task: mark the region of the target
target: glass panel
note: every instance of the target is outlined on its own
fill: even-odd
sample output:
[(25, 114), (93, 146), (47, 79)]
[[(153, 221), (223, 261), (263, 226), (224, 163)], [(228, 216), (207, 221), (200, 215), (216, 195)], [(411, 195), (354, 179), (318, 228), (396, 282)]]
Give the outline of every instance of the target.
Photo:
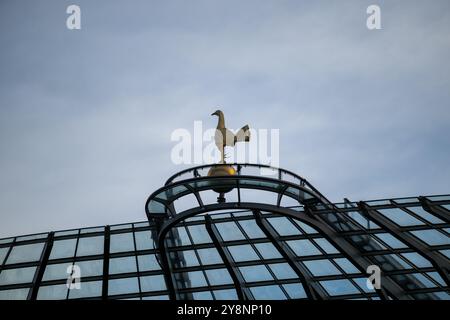
[(88, 228), (80, 229), (80, 234), (85, 234), (97, 232), (102, 232), (104, 231), (104, 227), (91, 227), (93, 228)]
[(449, 259), (450, 259), (450, 249), (445, 249), (447, 250), (439, 250), (439, 252), (445, 256)]
[(231, 246), (227, 247), (229, 250), (233, 258), (236, 262), (244, 261), (259, 260), (259, 258), (257, 254), (253, 248), (249, 245), (240, 245), (236, 246)]
[(279, 263), (275, 264), (270, 264), (268, 265), (269, 267), (272, 271), (277, 279), (281, 280), (288, 279), (298, 278), (298, 276), (291, 267), (288, 263)]
[(433, 224), (445, 223), (444, 222), (444, 221), (426, 211), (421, 207), (408, 207), (409, 210), (412, 211), (429, 222)]
[(302, 240), (295, 240), (287, 241), (287, 243), (291, 248), (297, 256), (306, 256), (317, 255), (321, 255), (321, 253), (317, 247), (309, 240), (304, 239)]
[(81, 277), (85, 277), (102, 275), (103, 273), (103, 260), (91, 260), (89, 261), (79, 261), (74, 264), (80, 268)]
[(46, 233), (42, 233), (44, 234), (37, 234), (33, 235), (23, 236), (16, 238), (16, 242), (26, 241), (39, 239), (43, 239), (47, 237), (49, 235)]
[(227, 289), (225, 290), (221, 290), (213, 291), (215, 296), (216, 300), (238, 300), (238, 296), (237, 295), (236, 290), (232, 289)]
[(377, 239), (378, 238), (389, 246), (394, 249), (402, 248), (406, 248), (407, 246), (402, 242), (390, 234), (388, 233), (379, 233), (381, 234), (376, 234)]
[(132, 272), (137, 272), (136, 259), (133, 255), (129, 257), (115, 258), (110, 259), (109, 272), (111, 274), (116, 274)]
[(83, 298), (92, 297), (100, 297), (102, 294), (102, 282), (100, 281), (93, 281), (89, 282), (81, 282), (80, 289), (75, 289), (77, 288), (71, 289), (69, 291), (69, 299)]
[(430, 245), (446, 245), (450, 244), (450, 238), (442, 233), (437, 231), (438, 230), (431, 229), (429, 230), (425, 230), (411, 231), (412, 234), (417, 237), (424, 242)]
[(419, 254), (415, 252), (410, 252), (412, 253), (402, 253), (401, 255), (406, 258), (416, 266), (420, 268), (431, 267), (432, 267), (432, 264), (425, 258)]
[(66, 299), (68, 289), (66, 284), (60, 284), (62, 285), (42, 286), (40, 287), (38, 292), (37, 299), (38, 300), (57, 300)]
[(211, 285), (217, 285), (232, 284), (233, 282), (231, 277), (227, 269), (211, 269), (205, 271), (209, 281)]
[(337, 258), (339, 259), (334, 259), (334, 260), (344, 271), (345, 272), (350, 274), (355, 273), (359, 273), (359, 271), (348, 259), (344, 258)]
[(312, 261), (305, 261), (303, 262), (311, 273), (315, 276), (337, 275), (342, 273), (330, 262), (332, 261), (329, 260), (316, 260)]
[(246, 282), (253, 282), (260, 281), (273, 280), (273, 278), (267, 269), (264, 265), (258, 265), (254, 266), (238, 267), (243, 276)]
[(135, 251), (133, 235), (132, 233), (124, 233), (122, 234), (113, 234), (111, 235), (110, 244), (110, 252), (112, 253), (130, 251)]
[(378, 225), (364, 217), (360, 212), (356, 211), (350, 211), (349, 210), (348, 215), (360, 225), (365, 228), (370, 229), (376, 229), (380, 228)]
[(44, 243), (37, 243), (35, 244), (21, 245), (13, 247), (11, 253), (7, 259), (6, 264), (20, 263), (24, 262), (39, 261), (44, 247)]
[(445, 282), (439, 274), (438, 272), (430, 272), (426, 274), (431, 277), (433, 279), (440, 285), (444, 287), (446, 286), (446, 284)]
[(80, 238), (79, 241), (76, 255), (79, 256), (85, 256), (90, 255), (103, 254), (104, 244), (104, 237), (102, 236), (96, 236), (98, 237), (94, 237)]
[(173, 228), (168, 234), (166, 237), (166, 242), (169, 244), (167, 245), (172, 247), (175, 246), (186, 245), (190, 245), (191, 243), (185, 227), (176, 227), (178, 228)]
[(368, 278), (353, 278), (353, 279), (362, 290), (367, 293), (376, 292), (371, 284), (370, 287), (368, 287), (367, 282)]
[(191, 287), (202, 287), (207, 285), (206, 280), (204, 276), (202, 271), (196, 271), (192, 272), (188, 272), (186, 273), (191, 283)]
[(246, 233), (249, 238), (254, 239), (259, 238), (263, 238), (266, 236), (265, 235), (254, 220), (241, 220), (243, 221), (239, 221), (239, 223)]
[(4, 285), (24, 283), (31, 283), (33, 279), (36, 269), (36, 267), (28, 267), (26, 268), (6, 269), (1, 271), (0, 274), (0, 285)]
[(58, 240), (54, 241), (50, 256), (50, 259), (58, 259), (63, 258), (72, 257), (75, 255), (75, 251), (77, 239), (68, 239), (66, 240)]
[(166, 295), (158, 295), (156, 296), (150, 296), (142, 297), (142, 300), (169, 300), (169, 297)]
[(356, 294), (360, 293), (359, 291), (349, 280), (345, 279), (342, 279), (338, 280), (320, 281), (320, 283), (328, 293), (332, 296), (343, 295), (352, 294)]
[(283, 287), (286, 291), (291, 299), (298, 299), (307, 298), (307, 295), (302, 284), (300, 283), (293, 283), (291, 284), (286, 284), (282, 285)]
[(291, 222), (290, 222), (288, 218), (284, 217), (274, 217), (272, 218), (267, 218), (267, 219), (271, 225), (272, 225), (279, 235), (283, 236), (294, 235), (300, 235), (301, 233), (299, 229)]
[(130, 278), (117, 279), (109, 280), (108, 285), (108, 294), (110, 295), (114, 295), (132, 293), (139, 292), (139, 289), (138, 278), (134, 277)]
[[(61, 264), (50, 264), (46, 266), (45, 271), (43, 277), (43, 281), (51, 280), (66, 279), (69, 277), (68, 268), (73, 264), (71, 263), (65, 263)], [(71, 271), (69, 268), (69, 272)]]
[(278, 285), (272, 285), (268, 286), (264, 286), (252, 287), (250, 289), (255, 299), (260, 300), (282, 300), (287, 299), (285, 295)]
[(282, 258), (282, 256), (281, 254), (272, 243), (256, 243), (255, 246), (264, 259), (271, 259)]
[(194, 300), (213, 300), (213, 299), (212, 295), (210, 291), (203, 291), (199, 292), (194, 292), (193, 295)]
[(110, 226), (110, 230), (115, 230), (130, 229), (132, 228), (132, 224), (131, 223), (129, 224), (122, 224), (118, 225)]
[(24, 289), (20, 289), (2, 290), (0, 292), (0, 300), (26, 300), (28, 295), (29, 289), (30, 288), (22, 288)]
[(152, 238), (151, 231), (147, 230), (143, 231), (135, 232), (135, 237), (137, 250), (149, 250), (154, 248), (154, 242)]
[(331, 254), (336, 254), (340, 252), (327, 240), (323, 238), (318, 238), (320, 239), (314, 239), (314, 240), (326, 253)]
[(142, 255), (138, 256), (138, 262), (139, 270), (142, 271), (158, 270), (161, 269), (161, 268), (154, 254), (150, 254), (152, 255)]
[(293, 219), (294, 222), (299, 226), (300, 226), (303, 231), (304, 232), (308, 234), (315, 234), (319, 232), (312, 227), (300, 221)]
[(145, 276), (140, 278), (142, 292), (153, 291), (158, 291), (165, 290), (166, 288), (164, 277), (163, 275), (154, 275), (150, 276)]
[(242, 233), (238, 228), (238, 226), (234, 223), (236, 222), (227, 222), (223, 223), (219, 223), (215, 224), (221, 235), (223, 240), (226, 241), (240, 240), (245, 239), (244, 235)]
[(197, 258), (194, 250), (189, 250), (187, 251), (177, 251), (177, 257), (176, 257), (174, 252), (171, 252), (170, 254), (173, 259), (175, 259), (179, 257), (181, 257), (184, 259), (184, 263), (183, 266), (188, 267), (194, 266), (198, 266), (199, 264), (199, 262)]
[(212, 241), (208, 234), (205, 226), (203, 225), (195, 225), (193, 226), (189, 226), (188, 229), (194, 243), (196, 244), (207, 243), (211, 243)]
[(216, 264), (221, 263), (223, 262), (219, 254), (216, 249), (200, 249), (196, 252), (198, 252), (200, 259), (203, 265)]
[(423, 225), (424, 223), (412, 216), (406, 212), (398, 208), (393, 208), (389, 209), (382, 209), (378, 210), (378, 211), (391, 220), (397, 224), (401, 226)]
[(0, 266), (2, 265), (7, 253), (9, 249), (9, 247), (2, 247), (4, 248), (0, 248)]

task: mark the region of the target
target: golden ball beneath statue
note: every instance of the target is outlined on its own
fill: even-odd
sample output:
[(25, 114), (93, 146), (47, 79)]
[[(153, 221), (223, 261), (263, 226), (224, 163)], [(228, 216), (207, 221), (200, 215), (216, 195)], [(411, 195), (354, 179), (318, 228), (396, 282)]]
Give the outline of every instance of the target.
[[(224, 176), (232, 176), (236, 174), (236, 170), (232, 166), (228, 165), (220, 165), (212, 167), (211, 167), (207, 174), (209, 177)], [(236, 182), (232, 181), (225, 181), (221, 179), (216, 182), (211, 183), (214, 184), (212, 185), (217, 184), (217, 187), (212, 188), (215, 192), (220, 193), (226, 193), (230, 191), (234, 188)], [(229, 185), (231, 186), (226, 186)]]

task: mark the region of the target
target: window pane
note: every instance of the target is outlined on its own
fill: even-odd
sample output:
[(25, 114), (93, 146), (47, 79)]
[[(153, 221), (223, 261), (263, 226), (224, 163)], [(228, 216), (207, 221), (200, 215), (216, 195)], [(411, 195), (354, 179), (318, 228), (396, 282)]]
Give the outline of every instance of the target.
[(165, 290), (166, 288), (164, 277), (163, 275), (151, 275), (153, 276), (149, 276), (141, 277), (140, 280), (141, 284), (141, 288), (143, 292), (152, 291), (156, 291)]
[(110, 244), (110, 252), (113, 253), (119, 252), (134, 251), (134, 243), (133, 234), (131, 233), (124, 233), (122, 234), (113, 234), (111, 235)]
[(398, 208), (394, 208), (390, 209), (385, 209), (377, 210), (380, 212), (385, 216), (397, 224), (401, 226), (423, 225), (424, 223), (412, 216), (406, 212)]
[(108, 285), (108, 294), (110, 295), (114, 295), (132, 293), (139, 292), (139, 287), (138, 280), (135, 276), (131, 278), (117, 279), (109, 280)]
[(102, 294), (102, 282), (100, 281), (93, 281), (89, 282), (81, 282), (80, 286), (80, 290), (75, 288), (69, 290), (69, 299), (83, 298), (92, 297), (100, 297)]
[(79, 242), (76, 256), (85, 256), (90, 255), (103, 254), (104, 244), (104, 237), (102, 236), (98, 236), (96, 237), (79, 238)]
[(215, 224), (223, 240), (226, 241), (241, 240), (245, 238), (241, 231), (238, 228), (238, 227), (235, 222), (226, 222), (224, 223), (219, 223)]
[(321, 253), (317, 247), (309, 240), (303, 239), (305, 240), (297, 240), (287, 241), (287, 243), (291, 248), (297, 256), (305, 256), (316, 255), (320, 255)]
[(273, 280), (273, 278), (267, 269), (264, 265), (258, 265), (254, 266), (238, 267), (243, 276), (246, 282), (253, 282), (260, 281)]
[(396, 249), (399, 248), (406, 248), (407, 246), (402, 242), (390, 234), (388, 233), (379, 233), (381, 234), (376, 234), (377, 239), (378, 238), (392, 248)]
[(13, 247), (11, 252), (6, 262), (8, 264), (27, 262), (35, 261), (39, 261), (44, 247), (44, 243), (35, 243), (37, 244), (22, 245)]
[(251, 246), (252, 245), (239, 245), (237, 246), (231, 246), (227, 247), (229, 250), (233, 258), (236, 262), (247, 261), (255, 260), (259, 260), (259, 258), (255, 251)]
[(300, 283), (295, 283), (291, 284), (284, 284), (283, 287), (286, 291), (291, 299), (298, 299), (307, 298), (307, 295), (302, 284)]
[(110, 259), (109, 272), (111, 274), (115, 274), (133, 272), (137, 272), (136, 261), (135, 256), (130, 257), (114, 258)]
[(339, 270), (328, 260), (315, 260), (313, 261), (305, 261), (303, 262), (313, 275), (316, 276), (334, 275), (341, 274)]
[(271, 259), (282, 258), (282, 256), (281, 254), (272, 243), (256, 243), (255, 246), (264, 259)]
[(320, 281), (320, 283), (328, 293), (332, 296), (343, 295), (352, 294), (356, 294), (360, 293), (359, 291), (349, 280), (345, 279), (340, 280)]
[(24, 289), (20, 289), (2, 290), (0, 292), (0, 300), (26, 300), (28, 295), (29, 289), (30, 288), (22, 288)]
[(150, 254), (152, 255), (142, 255), (138, 256), (138, 262), (139, 270), (142, 271), (158, 270), (161, 269), (154, 254)]
[(331, 254), (336, 254), (340, 252), (327, 240), (323, 238), (318, 238), (320, 239), (314, 239), (314, 240), (326, 253)]
[(210, 238), (204, 225), (196, 225), (192, 226), (189, 226), (188, 229), (193, 241), (195, 244), (208, 243), (212, 242), (211, 238)]
[(225, 290), (221, 290), (213, 291), (215, 296), (216, 300), (238, 300), (238, 296), (237, 295), (236, 290), (232, 289), (229, 289)]
[(345, 272), (350, 274), (355, 273), (359, 273), (359, 271), (348, 259), (344, 258), (337, 258), (339, 259), (334, 259), (334, 260), (344, 271)]
[(432, 267), (432, 264), (425, 258), (419, 254), (414, 252), (410, 252), (412, 253), (402, 253), (401, 255), (406, 258), (419, 268)]
[(198, 252), (200, 259), (203, 265), (216, 264), (221, 263), (223, 262), (219, 254), (216, 249), (200, 249), (196, 252)]
[(42, 286), (40, 287), (38, 292), (37, 299), (40, 300), (57, 300), (66, 299), (68, 289), (66, 284), (60, 284), (62, 285)]
[(135, 237), (137, 250), (149, 250), (154, 248), (154, 242), (152, 238), (151, 231), (147, 230), (148, 231), (143, 231), (135, 232)]
[(279, 263), (275, 264), (272, 264), (268, 265), (269, 267), (272, 271), (277, 279), (281, 280), (288, 279), (298, 278), (298, 276), (291, 267), (288, 263)]
[(227, 269), (211, 269), (205, 271), (209, 281), (211, 285), (218, 285), (230, 284), (234, 283)]
[(258, 238), (263, 238), (266, 236), (265, 235), (254, 220), (241, 220), (243, 221), (239, 221), (239, 223), (242, 227), (248, 236), (248, 237), (253, 239)]
[(199, 262), (197, 258), (194, 250), (185, 250), (187, 251), (183, 251), (171, 252), (170, 255), (173, 259), (180, 259), (180, 258), (184, 259), (184, 261), (183, 266), (188, 267), (194, 266), (198, 266)]
[(282, 300), (287, 299), (285, 295), (278, 285), (270, 285), (272, 286), (267, 286), (251, 287), (250, 289), (255, 299), (262, 300)]
[(319, 232), (315, 230), (315, 229), (308, 225), (300, 221), (293, 219), (294, 222), (299, 226), (300, 226), (303, 231), (304, 232), (308, 234), (316, 234)]
[(193, 295), (194, 300), (213, 300), (213, 299), (212, 295), (210, 291), (203, 291), (199, 292), (194, 292)]
[(202, 271), (195, 271), (193, 272), (188, 272), (186, 273), (191, 283), (191, 287), (200, 287), (208, 285)]
[(36, 269), (36, 267), (28, 267), (26, 268), (6, 269), (1, 271), (0, 274), (0, 285), (16, 284), (23, 283), (31, 283), (33, 279)]
[(2, 265), (7, 253), (9, 249), (9, 247), (2, 247), (4, 248), (0, 248), (0, 265)]
[(368, 278), (355, 278), (353, 279), (362, 290), (367, 293), (375, 292), (375, 291), (372, 285), (369, 287), (368, 288), (367, 282)]
[(300, 230), (291, 222), (290, 222), (288, 218), (284, 217), (275, 217), (273, 218), (269, 218), (267, 219), (271, 225), (272, 225), (279, 235), (283, 236), (292, 235), (297, 235), (301, 234)]
[[(69, 277), (69, 273), (67, 273), (68, 269), (72, 264), (73, 263), (65, 263), (61, 264), (50, 264), (46, 266), (43, 278), (42, 280), (44, 281), (51, 280), (66, 279)], [(71, 271), (70, 269), (69, 272)]]
[(408, 209), (412, 211), (421, 217), (433, 224), (445, 223), (442, 220), (426, 211), (421, 207), (408, 207)]
[(412, 234), (417, 237), (424, 242), (430, 245), (446, 245), (450, 244), (450, 238), (442, 233), (437, 231), (438, 230), (431, 229), (429, 230), (425, 230), (411, 231)]
[(72, 257), (75, 255), (75, 251), (77, 239), (68, 239), (66, 240), (60, 240), (54, 241), (50, 256), (50, 259), (56, 259), (63, 258)]

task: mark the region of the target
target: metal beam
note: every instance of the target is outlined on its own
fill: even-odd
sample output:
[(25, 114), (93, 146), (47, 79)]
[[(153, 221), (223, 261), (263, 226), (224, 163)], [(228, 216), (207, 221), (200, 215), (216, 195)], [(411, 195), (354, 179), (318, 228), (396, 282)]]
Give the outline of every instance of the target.
[(108, 224), (105, 228), (104, 235), (104, 249), (103, 268), (102, 289), (102, 300), (106, 300), (108, 297), (109, 275), (109, 271), (110, 249), (110, 227)]
[(36, 300), (38, 292), (48, 260), (53, 246), (54, 238), (54, 232), (50, 232), (47, 237), (41, 256), (40, 262), (35, 273), (32, 287), (28, 294), (28, 300)]

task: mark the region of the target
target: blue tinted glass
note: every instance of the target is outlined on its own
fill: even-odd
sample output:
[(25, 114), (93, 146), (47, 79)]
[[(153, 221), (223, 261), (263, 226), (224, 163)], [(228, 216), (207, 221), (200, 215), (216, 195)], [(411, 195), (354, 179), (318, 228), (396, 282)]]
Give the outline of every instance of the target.
[(2, 247), (4, 248), (0, 248), (0, 265), (2, 265), (5, 257), (6, 257), (6, 255), (9, 249), (9, 247)]
[(156, 296), (150, 296), (142, 297), (142, 300), (169, 300), (169, 297), (166, 295), (158, 295)]
[(98, 237), (94, 237), (80, 238), (79, 241), (76, 255), (79, 256), (85, 256), (90, 255), (103, 254), (104, 244), (104, 237), (102, 236), (96, 236)]
[(103, 273), (103, 260), (93, 260), (89, 261), (81, 261), (74, 263), (80, 268), (81, 276), (82, 277), (95, 276), (104, 274)]
[(215, 264), (222, 263), (222, 260), (219, 254), (216, 249), (211, 249), (207, 248), (209, 249), (200, 249), (197, 251), (199, 255), (201, 261), (203, 265)]
[(289, 279), (298, 278), (298, 276), (291, 267), (288, 263), (278, 263), (276, 264), (270, 264), (268, 265), (269, 267), (272, 271), (277, 279), (281, 280), (285, 279)]
[(153, 275), (151, 276), (145, 276), (140, 278), (141, 286), (141, 288), (143, 292), (150, 291), (157, 291), (166, 290), (165, 280), (163, 275)]
[(297, 256), (305, 256), (316, 255), (320, 255), (321, 253), (317, 247), (309, 240), (303, 239), (305, 240), (295, 240), (287, 241), (287, 243), (292, 249)]
[(335, 254), (340, 252), (327, 240), (323, 238), (318, 238), (320, 239), (314, 239), (314, 240), (326, 253), (331, 254)]
[(367, 293), (375, 292), (375, 291), (372, 284), (370, 282), (368, 286), (367, 280), (368, 282), (368, 278), (353, 278), (353, 279), (362, 290)]
[(254, 220), (241, 220), (243, 221), (239, 221), (239, 223), (247, 234), (249, 238), (255, 239), (256, 238), (263, 238), (266, 236), (265, 235)]
[(156, 258), (154, 254), (150, 254), (152, 255), (142, 255), (138, 256), (138, 262), (139, 270), (142, 271), (158, 270), (162, 268), (160, 266), (158, 263)]
[(268, 259), (281, 258), (282, 256), (280, 253), (272, 243), (256, 243), (255, 246), (264, 259)]
[(57, 300), (66, 299), (68, 289), (65, 283), (60, 285), (45, 286), (41, 286), (39, 289), (37, 297), (38, 300)]
[(146, 230), (148, 231), (143, 231), (135, 232), (136, 248), (138, 250), (146, 250), (153, 249), (154, 247), (154, 242), (151, 235), (151, 231)]
[(50, 256), (50, 259), (57, 259), (62, 258), (73, 257), (75, 254), (75, 250), (77, 239), (68, 239), (66, 240), (60, 240), (54, 241)]
[(358, 224), (368, 229), (376, 229), (380, 228), (379, 226), (370, 220), (360, 214), (359, 212), (355, 211), (351, 211), (349, 212), (348, 213), (349, 218), (350, 217), (357, 222), (358, 222)]
[(267, 218), (267, 219), (271, 225), (272, 225), (279, 235), (283, 236), (294, 235), (300, 235), (301, 233), (299, 229), (291, 222), (290, 222), (288, 218), (284, 217), (274, 217), (272, 218)]
[(442, 233), (437, 231), (438, 230), (431, 229), (429, 230), (425, 230), (411, 231), (412, 234), (417, 237), (424, 242), (430, 245), (446, 245), (450, 244), (450, 238)]
[(224, 290), (220, 290), (214, 291), (214, 293), (216, 300), (238, 300), (238, 297), (235, 289), (228, 289)]
[(211, 285), (217, 285), (230, 284), (234, 283), (227, 269), (223, 268), (224, 269), (213, 269), (207, 270), (205, 271), (209, 281)]
[(412, 253), (402, 253), (401, 255), (406, 258), (410, 261), (415, 265), (420, 268), (427, 267), (432, 267), (432, 264), (425, 258), (419, 254), (414, 252), (410, 252)]
[(0, 272), (0, 285), (5, 285), (23, 283), (31, 283), (33, 279), (36, 269), (36, 267), (27, 267), (27, 268), (5, 269)]
[(385, 216), (399, 225), (402, 226), (423, 225), (424, 223), (412, 216), (406, 212), (398, 208), (393, 208), (389, 209), (383, 209), (377, 210), (380, 212)]
[(334, 260), (344, 271), (345, 272), (350, 274), (353, 273), (359, 273), (359, 271), (348, 259), (344, 258), (337, 258), (339, 259), (334, 259)]
[(445, 249), (447, 250), (439, 250), (439, 252), (445, 256), (449, 259), (450, 259), (450, 249)]
[(29, 288), (24, 288), (22, 289), (1, 290), (0, 292), (0, 300), (26, 300), (29, 292)]
[(406, 248), (407, 246), (402, 242), (390, 234), (388, 233), (379, 233), (381, 234), (376, 234), (376, 238), (377, 237), (382, 241), (392, 248), (396, 249), (399, 248)]
[(194, 266), (198, 266), (199, 264), (198, 260), (194, 251), (192, 250), (186, 250), (188, 251), (183, 251), (171, 252), (170, 254), (173, 260), (174, 259), (182, 259), (183, 263), (183, 266), (188, 267)]
[(226, 222), (224, 223), (219, 223), (215, 224), (215, 225), (220, 233), (221, 236), (224, 241), (241, 240), (245, 238), (241, 231), (238, 228), (238, 227), (235, 222)]
[(208, 285), (202, 271), (195, 271), (193, 272), (188, 272), (184, 274), (186, 274), (190, 281), (191, 287), (200, 287)]
[(359, 291), (349, 280), (345, 279), (342, 279), (338, 280), (320, 281), (320, 283), (328, 293), (332, 296), (343, 295), (352, 294), (356, 294), (360, 293)]
[(110, 244), (110, 252), (112, 253), (130, 251), (134, 251), (134, 243), (133, 234), (131, 233), (124, 233), (122, 234), (113, 234), (111, 235)]
[(83, 298), (94, 297), (100, 297), (102, 294), (102, 282), (100, 281), (93, 281), (89, 282), (82, 282), (80, 289), (73, 289), (69, 290), (69, 299)]
[(251, 246), (252, 245), (240, 245), (236, 246), (231, 246), (227, 247), (231, 254), (233, 258), (236, 262), (244, 261), (259, 260), (259, 258), (255, 251)]
[(339, 270), (328, 260), (314, 260), (312, 261), (305, 261), (303, 262), (313, 275), (316, 276), (334, 275), (341, 274)]
[(310, 226), (300, 221), (293, 219), (293, 220), (297, 225), (301, 227), (302, 230), (308, 234), (315, 234), (319, 232)]
[(430, 272), (426, 274), (428, 275), (433, 279), (440, 285), (442, 286), (446, 286), (446, 283), (445, 282), (439, 274), (438, 272)]
[(246, 282), (253, 282), (260, 281), (273, 280), (273, 278), (267, 269), (264, 265), (255, 265), (257, 266), (238, 267), (241, 272)]
[(130, 256), (132, 257), (128, 257), (114, 258), (110, 259), (109, 269), (109, 273), (112, 274), (116, 274), (132, 272), (136, 272), (137, 270), (136, 264), (136, 260), (134, 256)]
[(41, 256), (44, 245), (44, 243), (37, 243), (35, 244), (30, 244), (26, 245), (14, 246), (8, 258), (7, 259), (6, 264), (20, 263), (24, 262), (39, 261)]
[(283, 287), (286, 291), (291, 299), (298, 299), (307, 298), (307, 295), (301, 283), (294, 283), (290, 284), (286, 284), (282, 285)]
[[(129, 278), (117, 279), (109, 280), (108, 285), (108, 294), (110, 295), (114, 295), (132, 293), (139, 292), (139, 288), (138, 279), (135, 277), (131, 278)], [(73, 291), (75, 290), (70, 290)]]
[(286, 297), (282, 290), (281, 290), (279, 286), (275, 285), (270, 285), (272, 286), (267, 286), (251, 287), (250, 289), (255, 299), (262, 300), (282, 300), (286, 299)]
[(426, 211), (421, 207), (408, 207), (408, 209), (412, 211), (429, 222), (434, 224), (445, 223), (442, 220)]
[(212, 241), (204, 225), (195, 225), (193, 226), (189, 226), (188, 229), (194, 243), (196, 244), (207, 243), (211, 243)]
[(49, 280), (66, 279), (69, 277), (69, 273), (71, 272), (71, 269), (67, 269), (73, 264), (71, 263), (65, 263), (61, 264), (49, 264), (46, 266), (42, 280), (45, 281)]
[(193, 295), (194, 300), (213, 300), (213, 297), (210, 291), (203, 291), (201, 292), (194, 292)]

